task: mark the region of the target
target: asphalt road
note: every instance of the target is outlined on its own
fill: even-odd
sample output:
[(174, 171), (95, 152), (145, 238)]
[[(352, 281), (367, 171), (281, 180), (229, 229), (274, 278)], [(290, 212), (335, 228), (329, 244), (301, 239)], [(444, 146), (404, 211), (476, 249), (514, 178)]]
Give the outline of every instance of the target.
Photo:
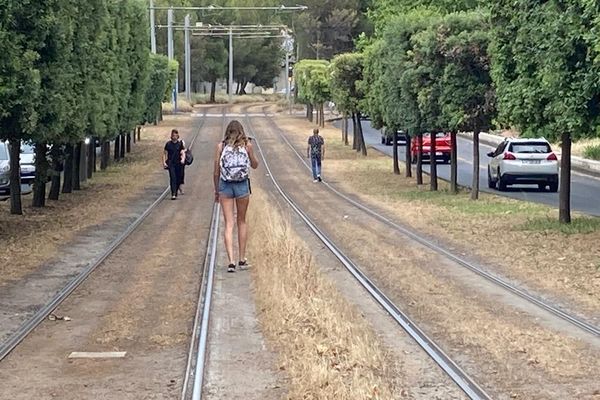
[[(510, 186), (507, 191), (503, 192), (487, 188), (487, 172), (488, 158), (485, 154), (495, 149), (485, 144), (480, 144), (480, 190), (512, 198), (549, 205), (558, 208), (558, 193), (552, 193), (545, 191), (539, 191), (536, 185), (520, 185)], [(571, 204), (572, 210), (591, 215), (600, 216), (600, 179), (577, 173), (572, 173)], [(457, 148), (459, 161), (458, 168), (458, 181), (461, 186), (470, 187), (472, 182), (472, 141), (459, 137), (457, 137)], [(366, 144), (392, 156), (392, 146), (381, 145), (381, 135), (379, 130), (372, 128), (369, 121), (363, 120), (363, 128)], [(443, 179), (450, 180), (450, 165), (438, 164), (438, 176)], [(404, 146), (399, 146), (399, 158), (404, 161)], [(429, 171), (429, 164), (423, 164), (424, 171)], [(342, 122), (336, 121), (333, 125), (340, 127)], [(352, 130), (350, 125), (350, 134)]]

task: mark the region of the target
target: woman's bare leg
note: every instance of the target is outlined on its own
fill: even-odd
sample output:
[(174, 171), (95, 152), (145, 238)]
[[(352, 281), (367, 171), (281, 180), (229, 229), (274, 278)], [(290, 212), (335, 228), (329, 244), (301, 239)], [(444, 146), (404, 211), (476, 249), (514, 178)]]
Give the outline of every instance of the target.
[(246, 196), (247, 197), (236, 199), (237, 217), (238, 238), (239, 252), (239, 257), (240, 261), (245, 260), (246, 256), (245, 254), (248, 234), (247, 230), (246, 215), (250, 197)]
[(233, 239), (234, 217), (234, 199), (220, 196), (219, 200), (221, 205), (222, 210), (225, 222), (224, 237), (225, 245), (230, 265), (231, 264), (236, 264), (234, 257), (233, 248)]

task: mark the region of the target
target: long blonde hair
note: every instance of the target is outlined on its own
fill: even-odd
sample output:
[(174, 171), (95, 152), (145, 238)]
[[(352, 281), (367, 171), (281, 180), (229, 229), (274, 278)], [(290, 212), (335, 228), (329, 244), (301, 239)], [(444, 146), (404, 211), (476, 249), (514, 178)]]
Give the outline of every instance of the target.
[(233, 146), (235, 148), (239, 147), (246, 146), (248, 142), (248, 138), (241, 123), (236, 120), (232, 120), (228, 125), (225, 132), (224, 139), (225, 144)]

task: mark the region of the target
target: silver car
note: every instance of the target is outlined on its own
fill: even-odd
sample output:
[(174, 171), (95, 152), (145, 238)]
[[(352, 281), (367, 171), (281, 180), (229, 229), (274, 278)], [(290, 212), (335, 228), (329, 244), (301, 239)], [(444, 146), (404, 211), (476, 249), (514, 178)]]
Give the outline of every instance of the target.
[(8, 195), (10, 192), (9, 185), (10, 187), (10, 166), (9, 151), (7, 143), (0, 141), (0, 195)]
[(34, 147), (26, 143), (21, 143), (20, 156), (20, 166), (21, 184), (32, 184), (35, 178), (35, 152)]
[(557, 192), (559, 185), (559, 171), (558, 158), (552, 150), (549, 142), (543, 138), (535, 139), (523, 139), (509, 138), (502, 142), (495, 151), (487, 154), (491, 159), (488, 165), (488, 187), (504, 191), (508, 185), (519, 184), (536, 184), (541, 191), (548, 187), (551, 192)]

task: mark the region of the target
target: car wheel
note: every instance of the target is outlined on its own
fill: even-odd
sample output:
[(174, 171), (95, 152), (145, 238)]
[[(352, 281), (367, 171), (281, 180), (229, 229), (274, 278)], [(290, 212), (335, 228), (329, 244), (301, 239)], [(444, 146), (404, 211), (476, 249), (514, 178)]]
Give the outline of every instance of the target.
[(546, 188), (546, 184), (540, 184), (542, 183), (538, 184), (538, 188), (540, 191), (544, 191)]
[(490, 170), (488, 167), (488, 188), (493, 189), (495, 189), (496, 185), (496, 182), (492, 179)]
[(386, 140), (385, 137), (382, 136), (381, 139), (381, 144), (386, 144)]
[(498, 186), (498, 190), (501, 191), (506, 191), (507, 187), (507, 184), (500, 173), (500, 171), (498, 171), (498, 182), (497, 180)]
[(554, 182), (556, 183), (550, 183), (549, 186), (549, 190), (554, 193), (558, 192), (559, 185), (558, 182)]

